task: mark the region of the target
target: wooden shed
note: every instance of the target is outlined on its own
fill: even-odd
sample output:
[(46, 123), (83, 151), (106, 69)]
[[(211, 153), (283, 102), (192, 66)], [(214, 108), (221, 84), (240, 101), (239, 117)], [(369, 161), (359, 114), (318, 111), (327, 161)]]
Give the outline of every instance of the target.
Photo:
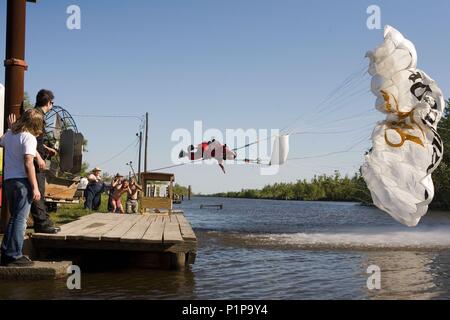
[(173, 209), (173, 190), (175, 178), (174, 174), (164, 173), (157, 173), (147, 172), (141, 174), (141, 181), (143, 188), (143, 193), (140, 202), (141, 213), (152, 212), (160, 213), (166, 211), (170, 213)]

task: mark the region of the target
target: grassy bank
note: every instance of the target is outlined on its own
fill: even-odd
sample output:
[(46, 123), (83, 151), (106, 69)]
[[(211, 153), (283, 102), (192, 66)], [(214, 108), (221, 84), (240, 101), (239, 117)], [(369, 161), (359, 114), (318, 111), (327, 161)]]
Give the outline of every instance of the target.
[[(75, 205), (71, 205), (65, 204), (58, 208), (57, 213), (51, 213), (51, 217), (53, 221), (57, 225), (61, 225), (69, 223), (74, 221), (84, 216), (93, 213), (88, 210), (84, 209), (84, 201), (79, 204)], [(102, 199), (100, 209), (95, 212), (107, 213), (108, 211), (107, 205), (108, 201), (108, 195), (102, 195)]]

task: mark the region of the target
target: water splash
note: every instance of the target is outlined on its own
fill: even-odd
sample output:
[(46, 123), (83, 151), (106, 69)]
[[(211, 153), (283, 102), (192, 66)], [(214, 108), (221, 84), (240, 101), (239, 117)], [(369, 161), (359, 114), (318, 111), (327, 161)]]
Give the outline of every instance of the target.
[(254, 234), (215, 232), (208, 232), (204, 236), (211, 239), (222, 240), (223, 243), (228, 245), (267, 249), (290, 249), (359, 250), (450, 250), (450, 227), (424, 227), (420, 229), (400, 229), (385, 227), (378, 228), (361, 228), (348, 231), (312, 233), (268, 234)]

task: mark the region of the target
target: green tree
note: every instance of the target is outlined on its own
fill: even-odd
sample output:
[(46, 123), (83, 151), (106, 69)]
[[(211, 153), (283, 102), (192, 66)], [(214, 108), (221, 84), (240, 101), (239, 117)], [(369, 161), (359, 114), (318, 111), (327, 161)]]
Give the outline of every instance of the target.
[(80, 176), (82, 177), (86, 177), (90, 172), (89, 171), (89, 163), (85, 162), (83, 162), (81, 168)]
[(436, 208), (445, 209), (450, 209), (450, 100), (448, 100), (446, 109), (443, 118), (439, 124), (438, 131), (443, 141), (444, 145), (444, 155), (442, 163), (434, 173), (433, 177), (435, 184), (435, 197), (432, 206)]
[(31, 101), (27, 92), (25, 92), (24, 95), (24, 103), (23, 101), (24, 109), (26, 110), (31, 109), (35, 106), (31, 103)]
[(189, 189), (186, 187), (182, 186), (178, 184), (175, 184), (174, 189), (173, 188), (174, 193), (178, 195), (187, 197), (189, 193)]

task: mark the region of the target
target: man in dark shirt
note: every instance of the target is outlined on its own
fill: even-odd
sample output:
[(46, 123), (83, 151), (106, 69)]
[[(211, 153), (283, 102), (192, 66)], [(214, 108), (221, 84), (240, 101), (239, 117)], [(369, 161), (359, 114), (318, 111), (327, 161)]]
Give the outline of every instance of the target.
[[(35, 162), (36, 176), (40, 192), (42, 195), (41, 200), (37, 202), (33, 202), (31, 209), (31, 214), (33, 218), (35, 232), (40, 233), (48, 233), (52, 234), (60, 232), (60, 228), (54, 226), (47, 211), (45, 203), (45, 193), (46, 175), (45, 170), (47, 169), (45, 160), (49, 159), (57, 154), (57, 152), (47, 140), (45, 134), (43, 134), (37, 138), (37, 155)], [(36, 109), (44, 115), (52, 109), (53, 105), (54, 96), (52, 92), (48, 90), (40, 90), (36, 99)], [(45, 131), (45, 122), (44, 124), (44, 133)]]

